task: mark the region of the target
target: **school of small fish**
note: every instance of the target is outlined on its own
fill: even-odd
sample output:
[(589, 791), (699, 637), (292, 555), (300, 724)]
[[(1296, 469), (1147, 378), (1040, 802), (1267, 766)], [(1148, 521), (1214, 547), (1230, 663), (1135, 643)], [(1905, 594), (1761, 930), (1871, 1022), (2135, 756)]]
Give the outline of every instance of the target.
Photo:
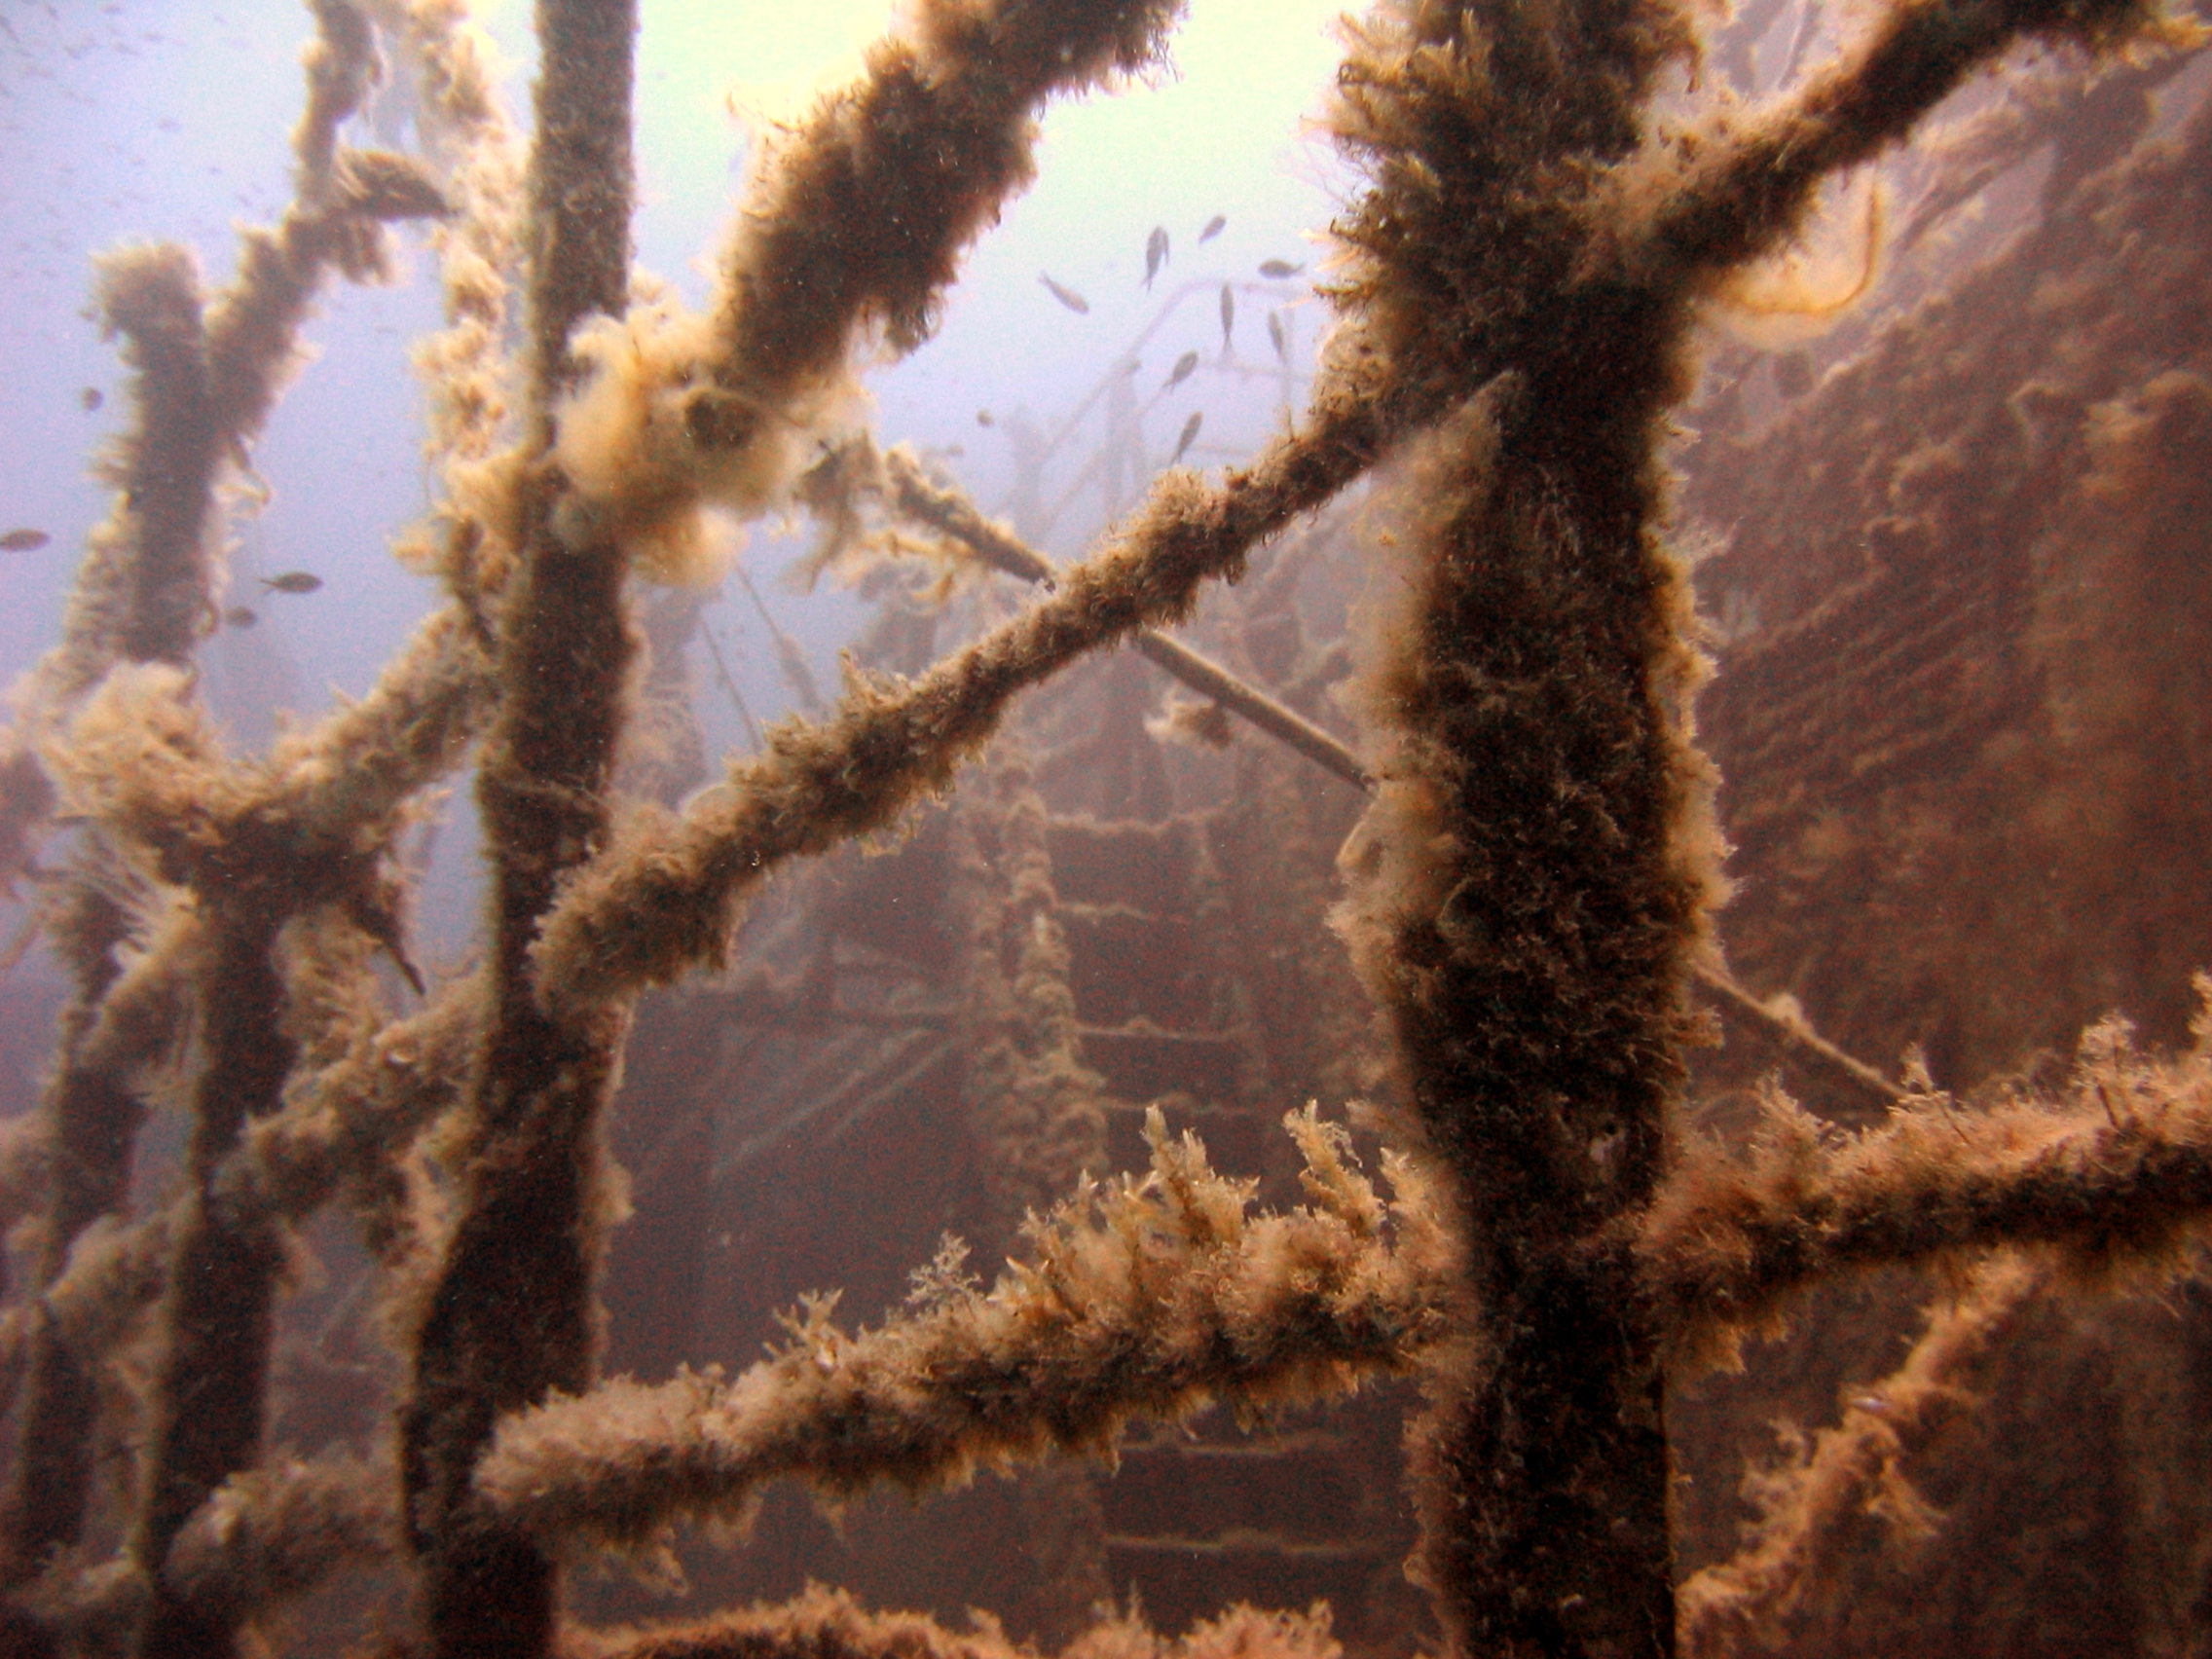
[(1261, 263), (1258, 268), (1260, 276), (1272, 279), (1286, 278), (1303, 271), (1303, 264), (1294, 264), (1278, 259), (1271, 259)]
[(1172, 465), (1178, 463), (1198, 437), (1202, 425), (1202, 412), (1194, 412), (1187, 420), (1182, 429), (1176, 446), (1168, 464)]
[(1235, 308), (1232, 285), (1224, 283), (1220, 292), (1220, 311), (1223, 349), (1225, 356), (1231, 349)]
[(1226, 224), (1226, 215), (1216, 214), (1209, 219), (1201, 230), (1197, 240), (1199, 245), (1209, 241), (1221, 233)]
[(1169, 254), (1169, 236), (1164, 228), (1156, 226), (1150, 234), (1146, 246), (1146, 270), (1144, 285), (1149, 291), (1160, 270), (1165, 263)]
[(1195, 350), (1185, 352), (1176, 360), (1161, 390), (1171, 389), (1190, 377), (1197, 367), (1199, 355)]
[(47, 532), (29, 528), (17, 528), (0, 535), (0, 551), (13, 552), (26, 552), (35, 551), (49, 544), (51, 537)]
[(261, 578), (262, 586), (269, 591), (290, 595), (303, 595), (314, 592), (324, 586), (321, 577), (303, 571), (294, 571), (281, 573), (276, 576)]

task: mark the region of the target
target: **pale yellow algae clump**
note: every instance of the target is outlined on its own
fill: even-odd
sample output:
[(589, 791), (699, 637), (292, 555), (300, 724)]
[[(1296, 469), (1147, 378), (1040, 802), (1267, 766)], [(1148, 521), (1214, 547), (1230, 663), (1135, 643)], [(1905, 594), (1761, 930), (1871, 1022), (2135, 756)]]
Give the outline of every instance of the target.
[(560, 407), (554, 455), (571, 490), (557, 528), (571, 546), (609, 535), (624, 544), (635, 571), (650, 580), (680, 586), (710, 587), (723, 571), (738, 541), (701, 509), (714, 506), (750, 521), (778, 504), (809, 461), (856, 420), (866, 396), (848, 374), (832, 376), (798, 394), (747, 409), (745, 443), (709, 448), (697, 439), (700, 404), (712, 400), (722, 422), (744, 394), (713, 383), (716, 327), (711, 316), (686, 311), (671, 298), (635, 306), (624, 318), (597, 317), (578, 331), (571, 348), (587, 378)]

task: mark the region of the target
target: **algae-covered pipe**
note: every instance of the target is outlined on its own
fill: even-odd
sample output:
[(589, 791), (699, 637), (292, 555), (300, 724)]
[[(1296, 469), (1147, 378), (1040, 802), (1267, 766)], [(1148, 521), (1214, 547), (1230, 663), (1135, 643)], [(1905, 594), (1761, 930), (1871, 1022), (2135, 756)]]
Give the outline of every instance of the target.
[(606, 835), (608, 786), (636, 643), (624, 601), (622, 550), (605, 537), (571, 545), (553, 527), (564, 483), (546, 461), (557, 400), (576, 379), (568, 341), (588, 316), (619, 314), (627, 298), (632, 199), (631, 110), (636, 12), (631, 0), (541, 0), (536, 18), (541, 57), (531, 174), (527, 443), (537, 467), (526, 489), (522, 564), (500, 617), (495, 654), (498, 712), (479, 762), (478, 794), (492, 867), (489, 1031), (468, 1097), (458, 1225), (434, 1279), (401, 1419), (402, 1475), (411, 1543), (422, 1565), (422, 1617), (435, 1652), (482, 1659), (545, 1653), (558, 1618), (558, 1569), (535, 1543), (480, 1516), (467, 1500), (469, 1475), (498, 1417), (590, 1382), (599, 1334), (595, 1287), (606, 1226), (604, 1123), (630, 1019), (626, 1005), (560, 1018), (540, 1007), (525, 953), (560, 877)]

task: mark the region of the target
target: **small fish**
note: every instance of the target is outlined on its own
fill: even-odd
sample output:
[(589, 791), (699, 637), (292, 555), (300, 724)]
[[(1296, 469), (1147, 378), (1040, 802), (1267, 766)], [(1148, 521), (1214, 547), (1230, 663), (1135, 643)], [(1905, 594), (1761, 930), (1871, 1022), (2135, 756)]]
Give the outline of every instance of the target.
[(1285, 278), (1301, 273), (1304, 268), (1303, 264), (1294, 264), (1278, 259), (1271, 259), (1262, 263), (1258, 268), (1261, 276), (1273, 279)]
[(1288, 344), (1286, 332), (1279, 313), (1271, 310), (1267, 319), (1269, 336), (1278, 359), (1287, 366), (1288, 360)]
[(258, 622), (258, 615), (252, 608), (242, 606), (233, 606), (222, 612), (222, 621), (233, 629), (252, 629)]
[(977, 425), (986, 428), (992, 427), (995, 424), (994, 418), (988, 409), (982, 409), (977, 411), (976, 418)]
[(1199, 355), (1195, 350), (1184, 353), (1176, 360), (1161, 389), (1170, 389), (1184, 381), (1196, 370)]
[(783, 677), (804, 711), (811, 714), (820, 712), (825, 705), (801, 645), (791, 635), (780, 631), (773, 637)]
[(1088, 314), (1090, 309), (1083, 296), (1056, 281), (1047, 274), (1040, 273), (1039, 280), (1062, 306), (1079, 314)]
[(324, 584), (321, 578), (307, 571), (295, 571), (282, 573), (273, 578), (262, 578), (262, 585), (267, 590), (291, 595), (306, 595), (316, 591)]
[(44, 531), (28, 528), (18, 528), (0, 535), (0, 551), (12, 552), (32, 552), (47, 546), (52, 539), (50, 535)]
[(1223, 348), (1225, 355), (1231, 348), (1235, 307), (1234, 294), (1231, 284), (1224, 283), (1220, 293), (1220, 314), (1222, 326)]
[(1226, 225), (1226, 215), (1217, 214), (1208, 220), (1197, 239), (1199, 244), (1205, 243), (1220, 234)]
[(98, 387), (85, 387), (79, 393), (79, 401), (82, 408), (88, 413), (99, 411), (104, 402), (104, 394)]
[(1144, 286), (1150, 288), (1159, 271), (1168, 258), (1169, 250), (1169, 236), (1163, 227), (1155, 227), (1148, 238), (1146, 247), (1146, 272)]
[(1182, 429), (1175, 449), (1168, 464), (1173, 465), (1180, 461), (1197, 438), (1202, 425), (1202, 412), (1194, 412), (1187, 420)]

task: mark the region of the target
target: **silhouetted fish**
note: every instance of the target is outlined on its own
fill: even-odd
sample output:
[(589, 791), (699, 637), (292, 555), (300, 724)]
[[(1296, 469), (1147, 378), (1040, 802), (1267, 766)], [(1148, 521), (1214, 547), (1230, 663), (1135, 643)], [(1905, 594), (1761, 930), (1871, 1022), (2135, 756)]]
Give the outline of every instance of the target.
[(1168, 464), (1172, 465), (1180, 461), (1198, 436), (1202, 424), (1202, 412), (1194, 412), (1187, 420), (1181, 431), (1176, 447)]
[(1047, 274), (1040, 273), (1039, 279), (1059, 303), (1077, 314), (1088, 314), (1090, 309), (1083, 296), (1057, 282)]
[(1262, 263), (1259, 267), (1259, 272), (1263, 276), (1275, 279), (1283, 278), (1299, 274), (1304, 268), (1302, 264), (1294, 264), (1277, 259), (1272, 259)]
[(276, 592), (292, 595), (305, 595), (318, 590), (323, 585), (322, 578), (306, 571), (295, 571), (282, 573), (273, 578), (261, 578), (264, 588)]
[(80, 391), (79, 400), (81, 406), (87, 413), (95, 412), (100, 409), (104, 401), (104, 395), (98, 387), (87, 387)]
[(1194, 372), (1198, 360), (1198, 354), (1195, 350), (1182, 354), (1173, 365), (1162, 389), (1169, 389), (1180, 384)]
[(1233, 290), (1230, 284), (1224, 283), (1220, 293), (1220, 313), (1224, 353), (1228, 351), (1231, 346), (1235, 308)]
[(32, 552), (44, 547), (52, 540), (50, 535), (44, 531), (28, 528), (18, 528), (0, 535), (0, 551), (13, 552)]
[(226, 624), (235, 629), (249, 629), (255, 626), (258, 620), (257, 614), (252, 608), (242, 606), (236, 606), (223, 610), (222, 619)]
[(1197, 239), (1198, 243), (1203, 244), (1221, 233), (1226, 224), (1226, 215), (1217, 214), (1208, 220)]
[(1269, 336), (1278, 359), (1287, 365), (1288, 359), (1288, 349), (1286, 332), (1278, 313), (1271, 310), (1267, 319)]
[(1169, 252), (1169, 236), (1163, 227), (1155, 227), (1149, 236), (1146, 246), (1146, 273), (1144, 284), (1149, 290), (1160, 269), (1166, 262)]
[(977, 411), (976, 418), (977, 423), (979, 426), (988, 428), (994, 425), (994, 419), (989, 409), (982, 409)]

